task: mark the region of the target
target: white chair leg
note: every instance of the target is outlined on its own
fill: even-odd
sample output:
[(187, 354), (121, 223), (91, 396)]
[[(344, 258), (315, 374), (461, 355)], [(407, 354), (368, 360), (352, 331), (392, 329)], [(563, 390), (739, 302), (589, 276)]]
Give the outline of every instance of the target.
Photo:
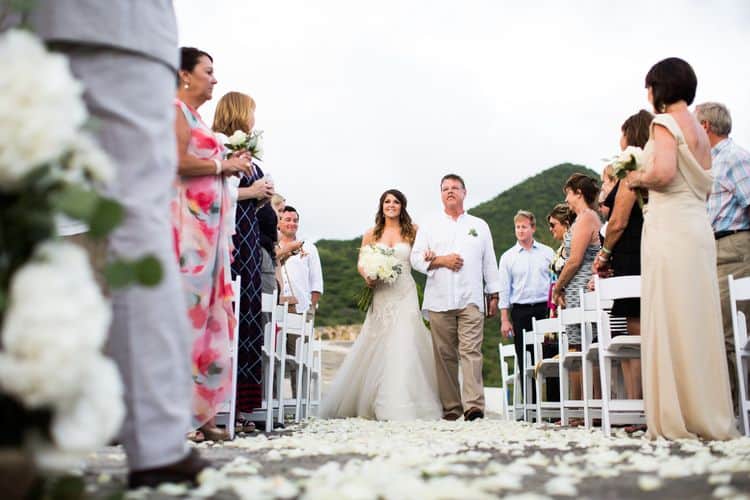
[(738, 367), (739, 406), (741, 414), (741, 420), (743, 427), (743, 431), (746, 436), (750, 436), (750, 419), (749, 415), (750, 411), (750, 405), (748, 401), (748, 395), (747, 380), (749, 364), (747, 357), (741, 356), (740, 349), (737, 349), (738, 353), (737, 357)]
[(602, 403), (601, 419), (602, 423), (602, 430), (608, 438), (611, 434), (610, 409), (610, 392), (611, 388), (610, 384), (611, 378), (611, 374), (612, 360), (608, 358), (604, 358), (602, 363), (600, 364)]

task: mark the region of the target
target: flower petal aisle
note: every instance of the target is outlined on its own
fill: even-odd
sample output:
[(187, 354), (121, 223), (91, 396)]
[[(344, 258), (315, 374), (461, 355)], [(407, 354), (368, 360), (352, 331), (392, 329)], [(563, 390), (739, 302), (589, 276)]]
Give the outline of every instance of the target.
[[(168, 492), (195, 498), (211, 498), (229, 490), (240, 498), (364, 499), (368, 498), (407, 499), (519, 498), (528, 499), (575, 497), (650, 498), (750, 498), (750, 437), (724, 442), (651, 442), (623, 434), (607, 439), (597, 430), (563, 429), (490, 419), (471, 422), (382, 422), (349, 419), (345, 420), (315, 420), (274, 437), (259, 435), (217, 445), (199, 445), (217, 467), (202, 474), (200, 488), (190, 490), (176, 486)], [(117, 467), (117, 454), (110, 451), (93, 457), (91, 464), (94, 471)], [(132, 497), (150, 498), (152, 493), (143, 491), (128, 494)], [(110, 480), (110, 489), (117, 486), (116, 480)]]

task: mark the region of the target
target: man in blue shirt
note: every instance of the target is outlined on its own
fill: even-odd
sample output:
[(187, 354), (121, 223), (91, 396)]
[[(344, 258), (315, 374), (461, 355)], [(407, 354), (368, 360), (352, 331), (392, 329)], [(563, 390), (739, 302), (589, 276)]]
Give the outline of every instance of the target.
[[(551, 281), (549, 267), (554, 254), (551, 248), (534, 240), (536, 225), (535, 217), (532, 212), (520, 210), (514, 218), (515, 232), (517, 243), (502, 255), (499, 262), (500, 286), (501, 333), (505, 339), (513, 336), (518, 363), (522, 367), (523, 339), (523, 331), (532, 329), (532, 318), (542, 319), (548, 316), (548, 299)], [(548, 380), (547, 401), (559, 401), (559, 380)], [(557, 344), (544, 344), (544, 358), (554, 356), (557, 352)], [(523, 388), (523, 376), (519, 387)]]
[[(735, 279), (750, 276), (750, 152), (736, 144), (729, 136), (732, 126), (731, 115), (724, 104), (708, 102), (696, 106), (696, 117), (706, 131), (711, 145), (713, 186), (707, 205), (709, 216), (713, 227), (717, 249), (717, 264), (726, 352), (735, 411), (738, 405), (736, 360), (727, 276), (731, 274)], [(737, 307), (750, 317), (750, 305), (746, 302), (740, 302)]]

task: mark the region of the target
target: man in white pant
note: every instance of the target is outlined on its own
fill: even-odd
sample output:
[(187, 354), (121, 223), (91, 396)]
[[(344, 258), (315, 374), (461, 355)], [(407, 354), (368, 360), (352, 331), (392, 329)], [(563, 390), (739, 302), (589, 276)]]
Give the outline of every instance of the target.
[(97, 122), (98, 140), (117, 165), (116, 179), (107, 194), (122, 204), (126, 211), (125, 221), (109, 239), (109, 255), (126, 258), (151, 254), (160, 259), (163, 269), (163, 280), (154, 288), (132, 287), (112, 292), (113, 318), (108, 348), (119, 367), (126, 390), (127, 415), (121, 434), (130, 470), (129, 482), (132, 487), (157, 485), (163, 482), (195, 481), (197, 475), (207, 464), (195, 451), (189, 452), (185, 437), (190, 425), (191, 382), (189, 349), (190, 341), (180, 277), (173, 249), (168, 209), (176, 166), (173, 101), (178, 60), (176, 21), (171, 0), (39, 0), (30, 18), (31, 26), (55, 50), (68, 56), (73, 73), (84, 85), (88, 109)]

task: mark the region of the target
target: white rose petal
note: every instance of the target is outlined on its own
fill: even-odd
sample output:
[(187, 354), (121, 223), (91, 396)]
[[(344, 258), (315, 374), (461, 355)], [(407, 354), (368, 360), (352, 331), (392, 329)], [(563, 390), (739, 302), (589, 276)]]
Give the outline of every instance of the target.
[(643, 475), (638, 477), (638, 485), (641, 490), (646, 491), (652, 491), (657, 490), (661, 488), (663, 484), (661, 478), (655, 476), (647, 475)]

